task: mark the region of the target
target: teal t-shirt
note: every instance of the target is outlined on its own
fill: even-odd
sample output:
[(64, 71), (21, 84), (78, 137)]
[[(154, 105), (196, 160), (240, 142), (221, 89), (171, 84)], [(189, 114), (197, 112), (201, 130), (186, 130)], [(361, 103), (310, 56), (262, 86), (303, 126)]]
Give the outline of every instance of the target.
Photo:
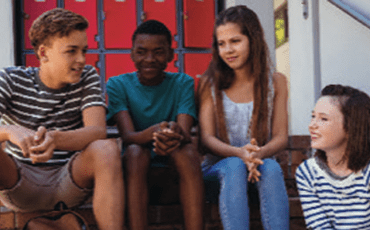
[(141, 84), (138, 79), (136, 71), (109, 78), (106, 87), (108, 98), (108, 108), (107, 121), (110, 121), (115, 114), (121, 111), (128, 111), (132, 119), (136, 131), (141, 131), (155, 124), (165, 121), (175, 121), (178, 114), (187, 114), (196, 119), (196, 111), (194, 97), (194, 82), (193, 78), (186, 74), (182, 73), (172, 73), (166, 72), (164, 81), (160, 84), (155, 86), (146, 86)]

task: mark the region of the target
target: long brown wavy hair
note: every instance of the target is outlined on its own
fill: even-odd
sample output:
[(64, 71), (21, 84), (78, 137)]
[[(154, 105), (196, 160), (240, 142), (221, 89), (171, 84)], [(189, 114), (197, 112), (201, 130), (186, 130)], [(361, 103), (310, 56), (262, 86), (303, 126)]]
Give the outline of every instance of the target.
[[(370, 160), (370, 97), (365, 93), (349, 86), (335, 85), (328, 85), (321, 91), (321, 96), (329, 96), (337, 103), (340, 110), (343, 115), (344, 119), (343, 127), (348, 136), (347, 145), (344, 156), (341, 160), (341, 162), (348, 160), (347, 165), (348, 168), (356, 172), (366, 167)], [(325, 162), (327, 162), (326, 151), (318, 150), (314, 154)]]
[(268, 47), (265, 41), (263, 29), (257, 16), (253, 11), (245, 6), (241, 5), (229, 8), (221, 12), (216, 19), (213, 32), (212, 55), (212, 59), (208, 68), (201, 78), (197, 93), (197, 104), (207, 91), (209, 93), (212, 86), (215, 90), (216, 104), (215, 108), (218, 138), (224, 142), (229, 143), (225, 121), (225, 117), (222, 99), (222, 91), (230, 87), (235, 78), (234, 72), (221, 58), (219, 54), (218, 43), (216, 35), (216, 31), (219, 26), (228, 23), (234, 23), (239, 25), (242, 34), (248, 36), (250, 47), (249, 46), (250, 53), (247, 62), (249, 62), (251, 67), (251, 73), (254, 79), (253, 93), (254, 103), (252, 118), (251, 137), (255, 138), (259, 145), (264, 145), (267, 141), (269, 133), (268, 120), (268, 90), (270, 69), (271, 63), (270, 61)]

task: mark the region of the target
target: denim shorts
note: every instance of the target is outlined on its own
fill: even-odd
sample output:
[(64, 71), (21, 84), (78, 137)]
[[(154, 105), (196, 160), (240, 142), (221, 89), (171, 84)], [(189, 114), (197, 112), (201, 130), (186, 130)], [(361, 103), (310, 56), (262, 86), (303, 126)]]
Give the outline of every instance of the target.
[(19, 175), (19, 180), (13, 188), (2, 190), (0, 192), (0, 199), (6, 207), (15, 211), (28, 212), (39, 210), (52, 210), (59, 201), (63, 201), (69, 208), (84, 204), (87, 199), (91, 197), (92, 193), (92, 189), (83, 189), (76, 185), (72, 178), (71, 169), (73, 161), (80, 153), (75, 153), (67, 163), (63, 165), (41, 166), (35, 166), (21, 161), (12, 156), (12, 158), (16, 165)]

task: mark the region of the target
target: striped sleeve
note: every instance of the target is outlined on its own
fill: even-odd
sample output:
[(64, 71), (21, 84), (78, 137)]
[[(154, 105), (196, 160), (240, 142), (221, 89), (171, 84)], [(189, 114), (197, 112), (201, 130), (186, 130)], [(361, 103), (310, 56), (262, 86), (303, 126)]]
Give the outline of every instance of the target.
[(10, 99), (12, 92), (12, 91), (8, 75), (4, 69), (1, 69), (0, 72), (0, 116), (4, 114), (7, 108), (7, 105), (10, 100)]
[(101, 88), (100, 77), (95, 68), (91, 66), (87, 65), (85, 68), (85, 73), (82, 80), (83, 80), (84, 84), (83, 94), (81, 103), (81, 111), (89, 107), (94, 106), (102, 106), (106, 107), (104, 100), (102, 96), (102, 92)]
[(331, 224), (329, 219), (317, 195), (313, 186), (313, 173), (308, 164), (308, 161), (304, 161), (298, 168), (296, 172), (296, 178), (297, 186), (303, 211), (307, 228), (315, 229), (319, 230), (324, 229), (334, 229)]

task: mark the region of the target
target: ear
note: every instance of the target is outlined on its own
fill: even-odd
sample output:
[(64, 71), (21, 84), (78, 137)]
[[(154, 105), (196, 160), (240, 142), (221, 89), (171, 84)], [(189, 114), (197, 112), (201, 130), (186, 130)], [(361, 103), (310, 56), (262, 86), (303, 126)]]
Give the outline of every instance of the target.
[(38, 49), (38, 53), (37, 53), (39, 57), (41, 63), (42, 62), (47, 62), (48, 60), (48, 58), (46, 52), (46, 48), (48, 48), (44, 45), (40, 45)]
[(170, 62), (174, 59), (174, 50), (171, 48), (170, 48), (167, 62), (169, 63)]

